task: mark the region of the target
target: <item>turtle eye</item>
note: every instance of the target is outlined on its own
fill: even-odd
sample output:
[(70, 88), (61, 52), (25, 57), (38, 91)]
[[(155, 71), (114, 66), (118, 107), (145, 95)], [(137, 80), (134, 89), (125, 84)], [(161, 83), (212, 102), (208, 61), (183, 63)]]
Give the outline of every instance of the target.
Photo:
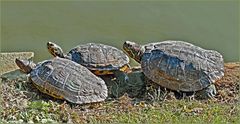
[(127, 44), (127, 47), (130, 48), (133, 46), (131, 44)]

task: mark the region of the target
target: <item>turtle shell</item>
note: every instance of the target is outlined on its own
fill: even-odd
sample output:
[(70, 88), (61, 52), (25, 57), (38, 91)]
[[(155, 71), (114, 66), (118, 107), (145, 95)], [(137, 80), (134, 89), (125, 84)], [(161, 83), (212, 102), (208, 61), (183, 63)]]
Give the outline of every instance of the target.
[(100, 73), (104, 73), (100, 71), (107, 71), (118, 70), (120, 69), (124, 70), (128, 67), (129, 59), (127, 55), (122, 51), (114, 47), (102, 44), (91, 43), (87, 43), (89, 44), (80, 45), (72, 49), (67, 55), (68, 58), (84, 66), (93, 71), (94, 71), (95, 74), (98, 73), (97, 70)]
[(141, 64), (144, 74), (150, 79), (154, 82), (159, 84), (164, 87), (174, 90), (181, 91), (197, 91), (203, 89), (222, 77), (224, 74), (224, 64), (222, 55), (216, 51), (210, 50), (206, 50), (197, 46), (181, 41), (164, 41), (162, 42), (152, 43), (142, 46), (146, 49), (141, 59)]
[(36, 65), (36, 67), (31, 71), (30, 76), (33, 83), (40, 91), (56, 98), (69, 100), (68, 101), (70, 102), (79, 104), (97, 102), (104, 101), (107, 96), (107, 91), (108, 91), (104, 81), (100, 78), (96, 76), (86, 68), (70, 60), (65, 59), (56, 57), (56, 58), (50, 60), (46, 60)]

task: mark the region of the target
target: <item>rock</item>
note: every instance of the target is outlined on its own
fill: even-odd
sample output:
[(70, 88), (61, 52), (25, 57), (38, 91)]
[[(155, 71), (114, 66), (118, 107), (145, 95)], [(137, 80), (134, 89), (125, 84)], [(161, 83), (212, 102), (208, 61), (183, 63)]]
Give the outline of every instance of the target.
[(29, 59), (34, 57), (34, 53), (32, 52), (10, 52), (8, 53), (0, 53), (0, 66), (1, 64), (0, 70), (0, 74), (1, 76), (4, 72), (5, 73), (16, 70), (17, 69), (18, 69), (17, 65), (15, 64), (15, 60), (16, 58), (25, 59)]
[(11, 80), (9, 81), (13, 80), (17, 80), (16, 79), (27, 81), (27, 75), (24, 73), (23, 73), (18, 69), (13, 71), (3, 73), (0, 77), (2, 80)]

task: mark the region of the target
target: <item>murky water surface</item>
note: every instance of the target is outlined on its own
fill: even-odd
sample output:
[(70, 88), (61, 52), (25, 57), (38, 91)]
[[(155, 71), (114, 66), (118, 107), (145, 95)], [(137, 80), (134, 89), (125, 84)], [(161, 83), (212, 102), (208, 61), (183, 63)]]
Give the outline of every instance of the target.
[(235, 2), (193, 2), (165, 2), (161, 1), (157, 2), (118, 2), (114, 1), (110, 2), (60, 2), (1, 2), (1, 51), (35, 51), (35, 61), (51, 58), (46, 48), (47, 41), (54, 41), (62, 46), (63, 50), (67, 52), (73, 47), (79, 44), (83, 44), (89, 42), (97, 42), (115, 46), (120, 48), (125, 40), (132, 40), (142, 44), (158, 41), (169, 40), (184, 40), (207, 49), (213, 49), (218, 51), (224, 55), (225, 61), (236, 61), (240, 59), (239, 30), (239, 3)]

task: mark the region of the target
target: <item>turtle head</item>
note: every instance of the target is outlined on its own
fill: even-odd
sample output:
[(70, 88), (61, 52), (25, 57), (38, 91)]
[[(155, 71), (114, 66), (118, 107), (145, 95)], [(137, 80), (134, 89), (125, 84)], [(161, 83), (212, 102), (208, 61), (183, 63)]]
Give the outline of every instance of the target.
[(140, 63), (142, 55), (144, 51), (143, 47), (140, 45), (134, 42), (129, 41), (125, 41), (123, 45), (123, 48), (124, 50), (128, 55), (129, 56), (134, 59), (139, 63)]
[(51, 54), (55, 57), (59, 57), (64, 58), (63, 49), (62, 51), (61, 47), (54, 43), (50, 42), (48, 42), (47, 45), (48, 50), (50, 54)]
[(16, 57), (15, 62), (22, 72), (27, 73), (27, 74), (31, 72), (32, 69), (36, 66), (34, 62), (33, 64), (33, 61), (29, 60), (25, 60), (17, 59)]

